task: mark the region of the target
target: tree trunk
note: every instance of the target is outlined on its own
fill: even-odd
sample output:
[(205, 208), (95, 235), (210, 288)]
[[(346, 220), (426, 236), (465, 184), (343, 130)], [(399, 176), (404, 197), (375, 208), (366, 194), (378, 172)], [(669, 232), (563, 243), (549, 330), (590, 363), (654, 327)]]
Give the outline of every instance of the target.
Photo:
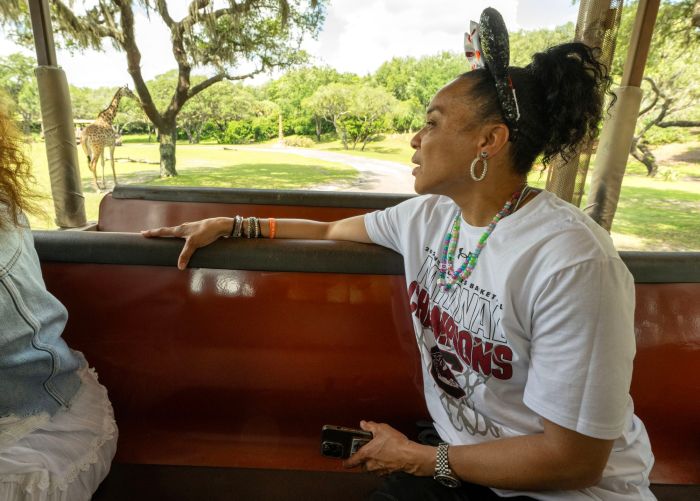
[(321, 121), (320, 117), (316, 116), (313, 118), (315, 118), (316, 132), (317, 142), (321, 143)]
[(633, 143), (631, 152), (632, 156), (646, 166), (649, 177), (653, 177), (657, 174), (658, 168), (655, 157), (648, 146), (640, 140), (635, 140)]
[(344, 147), (344, 149), (348, 150), (347, 134), (345, 129), (343, 126), (342, 128), (340, 123), (336, 117), (334, 117), (332, 122), (336, 131), (337, 134), (341, 140)]
[(190, 144), (194, 144), (194, 139), (193, 134), (190, 128), (188, 127), (183, 127), (188, 138), (189, 145)]
[(280, 144), (283, 143), (284, 139), (283, 128), (283, 120), (281, 111), (280, 110), (278, 117), (278, 141)]
[(159, 149), (160, 153), (160, 177), (166, 177), (177, 176), (175, 151), (176, 143), (176, 129), (174, 125), (171, 130), (159, 130), (159, 139), (160, 145)]

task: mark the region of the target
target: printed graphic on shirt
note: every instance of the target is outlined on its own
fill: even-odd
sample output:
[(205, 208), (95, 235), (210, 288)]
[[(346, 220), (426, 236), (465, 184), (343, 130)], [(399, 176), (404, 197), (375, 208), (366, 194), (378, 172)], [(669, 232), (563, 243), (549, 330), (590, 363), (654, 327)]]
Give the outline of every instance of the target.
[(415, 279), (409, 284), (408, 293), (411, 311), (424, 327), (419, 330), (418, 340), (422, 355), (440, 395), (441, 402), (455, 429), (475, 435), (502, 437), (501, 427), (478, 409), (473, 397), (475, 392), (491, 378), (507, 380), (513, 376), (512, 364), (513, 353), (500, 327), (502, 306), (497, 295), (470, 281), (457, 284), (447, 293), (437, 283), (439, 262), (436, 251), (425, 246), (426, 257)]

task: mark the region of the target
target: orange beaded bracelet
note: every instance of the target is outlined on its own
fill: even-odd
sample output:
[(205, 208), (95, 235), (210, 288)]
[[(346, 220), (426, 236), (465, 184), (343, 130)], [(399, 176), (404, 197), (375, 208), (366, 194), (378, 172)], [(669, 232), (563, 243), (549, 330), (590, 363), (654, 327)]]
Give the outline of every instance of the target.
[(269, 237), (270, 239), (274, 239), (276, 234), (276, 220), (273, 218), (269, 218)]

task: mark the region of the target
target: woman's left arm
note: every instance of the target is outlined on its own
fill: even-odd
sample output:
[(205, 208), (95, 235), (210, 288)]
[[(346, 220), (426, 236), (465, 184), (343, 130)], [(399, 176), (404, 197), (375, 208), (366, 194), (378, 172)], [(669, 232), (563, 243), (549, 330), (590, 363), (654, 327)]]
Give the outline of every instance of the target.
[[(589, 437), (543, 419), (544, 433), (490, 441), (477, 445), (449, 446), (449, 464), (454, 474), (465, 481), (497, 488), (517, 490), (570, 490), (586, 488), (598, 484), (612, 448), (613, 440), (606, 440)], [(396, 471), (404, 471), (419, 476), (433, 476), (435, 469), (437, 448), (410, 441), (407, 437), (388, 425), (369, 422), (362, 422), (360, 427), (375, 434), (373, 440), (364, 446), (344, 464), (348, 467), (363, 466), (366, 470), (384, 474)]]

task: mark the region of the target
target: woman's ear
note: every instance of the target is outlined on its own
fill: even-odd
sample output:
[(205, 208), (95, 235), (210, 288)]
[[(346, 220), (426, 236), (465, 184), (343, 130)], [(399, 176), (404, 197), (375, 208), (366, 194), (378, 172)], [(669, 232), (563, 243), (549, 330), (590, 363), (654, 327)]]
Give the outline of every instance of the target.
[(482, 136), (478, 146), (480, 151), (486, 151), (489, 157), (492, 157), (498, 154), (508, 142), (509, 138), (509, 130), (506, 124), (502, 123), (494, 123), (483, 126), (482, 131)]

